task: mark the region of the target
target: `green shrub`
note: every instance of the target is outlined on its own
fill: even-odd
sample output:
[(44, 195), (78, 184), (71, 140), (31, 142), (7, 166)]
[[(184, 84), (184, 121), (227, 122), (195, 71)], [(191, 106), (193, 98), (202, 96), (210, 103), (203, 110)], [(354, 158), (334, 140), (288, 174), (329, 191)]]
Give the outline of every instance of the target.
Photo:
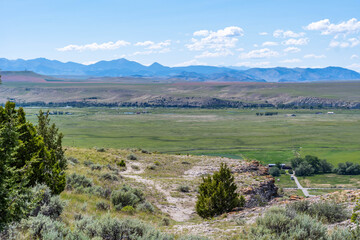
[(280, 172), (282, 174), (286, 174), (286, 171), (283, 169), (281, 169)]
[(24, 222), (24, 226), (29, 232), (33, 239), (47, 239), (51, 240), (51, 239), (55, 240), (56, 239), (64, 239), (69, 233), (69, 229), (61, 222), (54, 220), (50, 217), (39, 214), (39, 215), (35, 217), (31, 217)]
[(274, 166), (275, 167), (271, 167), (269, 170), (269, 174), (273, 176), (273, 177), (280, 176), (280, 169), (279, 168)]
[(137, 210), (145, 212), (153, 213), (155, 210), (154, 206), (151, 203), (147, 201), (146, 201), (142, 203), (137, 205)]
[(165, 226), (169, 226), (170, 224), (170, 219), (166, 217), (165, 216), (162, 220), (162, 225)]
[(289, 174), (293, 174), (293, 170), (291, 169), (289, 169), (288, 172)]
[(109, 204), (105, 203), (107, 202), (101, 201), (96, 203), (96, 208), (99, 210), (108, 210), (110, 208)]
[(86, 177), (82, 175), (79, 175), (75, 173), (71, 173), (73, 174), (69, 175), (66, 177), (67, 181), (66, 180), (67, 186), (65, 187), (69, 190), (76, 189), (81, 187), (85, 188), (93, 186), (93, 184), (92, 179)]
[(84, 165), (88, 167), (92, 165), (93, 164), (95, 163), (91, 162), (93, 161), (87, 160), (83, 162)]
[(143, 193), (138, 189), (129, 187), (129, 186), (124, 185), (120, 190), (113, 191), (110, 198), (113, 205), (118, 209), (126, 206), (130, 206), (135, 207), (139, 202), (143, 202), (145, 200), (144, 197)]
[(108, 173), (105, 173), (101, 175), (100, 178), (101, 179), (109, 181), (118, 181), (118, 177), (116, 175)]
[(117, 165), (120, 167), (126, 167), (126, 163), (123, 159), (119, 162), (117, 162)]
[(147, 225), (137, 220), (130, 219), (120, 220), (115, 218), (111, 218), (108, 214), (99, 220), (95, 220), (87, 217), (76, 223), (76, 228), (81, 232), (85, 233), (87, 237), (93, 238), (97, 237), (101, 239), (110, 240), (119, 240), (123, 239), (140, 240), (175, 240), (170, 235), (164, 234), (150, 226)]
[(156, 165), (152, 165), (147, 168), (151, 170), (156, 170), (157, 166)]
[(105, 149), (103, 148), (96, 148), (96, 151), (99, 152), (105, 152)]
[(131, 154), (127, 156), (127, 159), (130, 160), (137, 160), (138, 159), (136, 155), (132, 154)]
[(154, 165), (159, 166), (162, 164), (158, 161), (156, 161), (155, 160)]
[(190, 187), (186, 185), (182, 185), (178, 186), (177, 190), (181, 192), (187, 192), (185, 193), (190, 192)]
[(122, 212), (125, 212), (132, 215), (135, 213), (135, 210), (133, 206), (126, 206), (121, 209)]
[(196, 212), (203, 218), (209, 218), (230, 211), (236, 207), (239, 207), (240, 203), (238, 193), (236, 192), (237, 188), (234, 182), (234, 177), (231, 172), (227, 165), (222, 163), (220, 166), (220, 170), (216, 172), (211, 176), (203, 177), (203, 181), (199, 187), (199, 194), (197, 198), (196, 207)]
[(311, 203), (311, 204), (307, 201), (298, 201), (287, 205), (287, 209), (292, 210), (298, 213), (304, 213), (323, 221), (327, 223), (331, 223), (340, 222), (350, 218), (350, 214), (347, 210), (346, 207), (340, 204), (333, 202), (319, 202)]
[(318, 217), (321, 220), (325, 221), (327, 223), (331, 223), (340, 222), (350, 218), (350, 214), (346, 208), (346, 207), (341, 204), (340, 204), (333, 202), (318, 202), (311, 204), (308, 211), (308, 214), (314, 217)]
[(103, 166), (99, 164), (93, 164), (92, 166), (91, 164), (91, 169), (92, 171), (96, 170), (100, 170), (98, 171), (102, 170), (102, 168)]
[(30, 216), (34, 216), (34, 217), (40, 214), (47, 216), (53, 219), (58, 219), (62, 212), (66, 204), (67, 203), (61, 200), (60, 200), (59, 196), (53, 196), (52, 197), (50, 188), (43, 184), (41, 185), (36, 185), (32, 190), (33, 195), (34, 205), (31, 212), (30, 211)]
[(300, 214), (296, 214), (296, 212), (290, 211), (282, 207), (272, 207), (261, 217), (256, 220), (257, 226), (250, 229), (250, 239), (285, 239), (283, 240), (291, 239), (308, 240), (327, 239), (327, 228), (322, 224), (318, 222), (314, 219), (307, 215)]

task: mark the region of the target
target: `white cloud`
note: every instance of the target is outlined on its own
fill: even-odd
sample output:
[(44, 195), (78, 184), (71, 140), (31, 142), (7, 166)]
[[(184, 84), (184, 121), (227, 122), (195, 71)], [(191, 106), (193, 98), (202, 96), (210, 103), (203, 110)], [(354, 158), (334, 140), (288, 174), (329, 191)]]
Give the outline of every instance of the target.
[(260, 32), (259, 35), (264, 36), (269, 34), (266, 32)]
[(235, 50), (241, 52), (245, 50), (244, 48), (238, 48)]
[(157, 54), (161, 53), (165, 53), (170, 52), (170, 48), (162, 48), (164, 49), (157, 50), (151, 49), (144, 51), (138, 51), (131, 54), (130, 55), (130, 56), (143, 55)]
[(310, 59), (322, 59), (327, 57), (324, 55), (319, 55), (311, 54), (307, 54), (306, 56), (305, 54), (303, 58)]
[(239, 62), (234, 65), (235, 66), (239, 66), (254, 67), (269, 67), (270, 63), (271, 62)]
[(283, 45), (307, 45), (309, 41), (309, 39), (307, 38), (301, 38), (297, 39), (291, 38), (282, 42)]
[(343, 48), (352, 47), (358, 46), (360, 43), (360, 39), (358, 38), (351, 38), (344, 41), (342, 41), (340, 42), (341, 41), (332, 40), (329, 45), (331, 47), (339, 47)]
[(360, 71), (360, 63), (354, 63), (348, 66), (346, 67), (348, 68), (356, 71)]
[(267, 41), (267, 42), (262, 43), (262, 46), (276, 46), (279, 44), (276, 42)]
[(171, 40), (167, 40), (165, 41), (156, 43), (151, 41), (138, 42), (133, 45), (136, 46), (141, 46), (146, 48), (144, 49), (161, 49), (167, 47), (171, 45)]
[(227, 49), (223, 50), (225, 51), (212, 52), (206, 51), (199, 55), (195, 56), (195, 58), (201, 58), (218, 57), (223, 57), (231, 55), (234, 55), (234, 53)]
[(199, 39), (197, 38), (192, 38), (192, 43), (185, 46), (192, 51), (198, 51), (206, 49), (212, 49), (215, 51), (222, 51), (223, 49), (236, 47), (235, 46), (238, 40), (237, 38), (244, 35), (242, 28), (234, 26), (230, 26), (232, 27), (227, 27), (214, 32), (214, 31), (201, 30), (196, 32), (194, 32), (194, 36), (198, 36), (203, 37)]
[(200, 30), (195, 32), (192, 34), (195, 36), (207, 36), (211, 33), (207, 30)]
[(296, 53), (301, 51), (301, 49), (296, 47), (288, 47), (286, 48), (282, 51), (289, 53)]
[(358, 59), (360, 57), (358, 55), (354, 54), (349, 58), (352, 59)]
[(174, 65), (173, 67), (180, 67), (184, 66), (197, 65), (207, 65), (207, 63), (198, 61), (199, 60), (194, 59), (189, 61), (188, 61)]
[(263, 48), (263, 49), (254, 50), (247, 53), (243, 53), (238, 56), (242, 59), (249, 59), (262, 58), (266, 58), (275, 57), (279, 56), (279, 53), (275, 51), (271, 50), (267, 48)]
[(295, 58), (293, 59), (287, 59), (280, 62), (282, 63), (298, 63), (302, 61), (303, 60)]
[(69, 45), (62, 48), (58, 48), (57, 50), (62, 52), (69, 51), (82, 51), (89, 50), (93, 51), (98, 50), (112, 50), (125, 46), (130, 45), (130, 43), (123, 40), (120, 40), (116, 42), (109, 42), (100, 44), (96, 43), (89, 44), (83, 45)]
[(322, 36), (323, 35), (328, 35), (335, 34), (333, 35), (343, 34), (345, 35), (354, 33), (358, 33), (360, 30), (360, 22), (356, 18), (352, 18), (345, 22), (346, 21), (340, 22), (342, 23), (336, 24), (330, 23), (330, 19), (325, 19), (315, 22), (313, 22), (306, 26), (305, 29), (310, 30), (321, 31)]
[(305, 34), (304, 32), (296, 33), (292, 31), (288, 30), (289, 31), (285, 31), (283, 30), (279, 29), (273, 32), (273, 36), (276, 38), (296, 38), (304, 36)]

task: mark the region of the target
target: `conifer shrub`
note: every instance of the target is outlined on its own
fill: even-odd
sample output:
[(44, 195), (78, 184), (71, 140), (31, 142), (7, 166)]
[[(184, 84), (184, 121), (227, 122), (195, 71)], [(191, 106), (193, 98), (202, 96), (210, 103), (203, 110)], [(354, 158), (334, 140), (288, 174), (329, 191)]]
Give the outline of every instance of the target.
[(222, 163), (220, 166), (220, 170), (216, 172), (211, 176), (203, 177), (203, 181), (199, 187), (199, 193), (197, 198), (196, 207), (196, 212), (203, 218), (210, 218), (219, 215), (223, 213), (228, 212), (237, 207), (242, 207), (241, 205), (242, 203), (239, 198), (239, 194), (236, 192), (237, 188), (234, 181), (234, 177), (231, 172), (227, 165)]
[(126, 167), (126, 163), (123, 159), (119, 162), (117, 162), (117, 165), (120, 167)]

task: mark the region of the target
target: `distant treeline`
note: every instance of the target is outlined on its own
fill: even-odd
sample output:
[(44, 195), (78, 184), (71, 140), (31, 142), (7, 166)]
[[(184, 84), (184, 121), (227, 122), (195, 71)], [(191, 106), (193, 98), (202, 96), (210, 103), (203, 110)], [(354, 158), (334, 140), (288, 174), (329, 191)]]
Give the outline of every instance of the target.
[[(86, 107), (156, 107), (199, 108), (207, 108), (211, 109), (220, 108), (261, 108), (284, 109), (335, 109), (333, 108), (342, 109), (360, 109), (360, 104), (353, 107), (326, 105), (319, 104), (315, 106), (306, 104), (302, 105), (298, 105), (294, 103), (286, 104), (279, 104), (275, 105), (270, 103), (249, 103), (238, 101), (225, 100), (214, 98), (200, 99), (191, 99), (183, 98), (179, 99), (157, 98), (158, 99), (153, 99), (146, 102), (109, 102), (85, 101), (87, 100), (79, 101), (57, 102), (49, 102), (47, 103), (42, 101), (30, 102), (13, 101), (19, 106), (26, 107), (64, 107), (68, 106), (81, 108)], [(264, 113), (258, 113), (256, 114), (262, 116), (261, 114), (268, 116), (279, 114), (276, 112), (268, 112)], [(4, 104), (0, 104), (0, 105), (4, 106)]]
[(259, 112), (255, 114), (258, 116), (263, 116), (263, 115), (267, 116), (278, 115), (278, 112), (271, 112), (259, 113)]

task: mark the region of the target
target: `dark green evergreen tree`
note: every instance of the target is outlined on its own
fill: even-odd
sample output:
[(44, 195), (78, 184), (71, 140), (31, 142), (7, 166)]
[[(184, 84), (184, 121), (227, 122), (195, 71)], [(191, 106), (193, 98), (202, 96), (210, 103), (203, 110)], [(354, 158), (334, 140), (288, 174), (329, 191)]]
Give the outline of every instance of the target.
[(59, 194), (64, 190), (66, 183), (65, 173), (66, 163), (62, 146), (62, 134), (58, 130), (54, 124), (50, 126), (50, 121), (47, 113), (44, 118), (44, 114), (40, 113), (39, 118), (39, 127), (37, 128), (32, 124), (26, 120), (24, 111), (21, 107), (16, 111), (15, 103), (7, 102), (4, 108), (0, 106), (0, 209), (0, 232), (7, 223), (18, 220), (27, 215), (30, 209), (31, 197), (29, 189), (39, 183), (45, 183), (51, 190), (53, 194)]
[(222, 163), (219, 171), (215, 172), (212, 176), (203, 177), (203, 181), (199, 187), (199, 193), (198, 198), (196, 204), (196, 212), (203, 218), (209, 218), (223, 213), (228, 212), (237, 207), (242, 207), (244, 204), (244, 199), (242, 195), (239, 199), (239, 195), (236, 191), (237, 187), (234, 181), (234, 177), (231, 172), (227, 165)]

